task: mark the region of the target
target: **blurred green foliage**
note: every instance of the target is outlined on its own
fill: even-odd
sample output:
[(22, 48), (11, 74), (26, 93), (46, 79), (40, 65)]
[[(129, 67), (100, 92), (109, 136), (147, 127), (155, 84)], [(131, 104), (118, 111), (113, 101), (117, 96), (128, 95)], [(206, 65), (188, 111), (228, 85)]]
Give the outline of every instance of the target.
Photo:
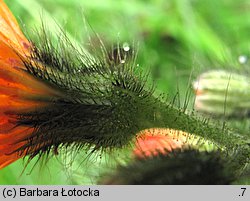
[[(118, 42), (127, 42), (131, 44), (139, 44), (137, 62), (143, 71), (150, 71), (151, 79), (156, 85), (157, 93), (169, 94), (170, 99), (179, 91), (181, 105), (184, 101), (186, 92), (190, 87), (190, 82), (203, 71), (220, 68), (249, 73), (249, 61), (243, 64), (238, 63), (238, 56), (243, 55), (250, 56), (249, 46), (250, 18), (250, 2), (246, 0), (211, 0), (207, 1), (191, 0), (95, 0), (88, 1), (80, 0), (42, 0), (38, 1), (28, 0), (5, 1), (17, 18), (20, 24), (28, 35), (33, 36), (35, 27), (40, 28), (42, 19), (50, 28), (51, 33), (56, 22), (66, 30), (71, 37), (83, 43), (87, 41), (86, 27), (93, 39), (95, 31), (108, 46)], [(34, 162), (29, 165), (22, 175), (20, 175), (24, 166), (21, 160), (0, 171), (0, 184), (72, 184), (95, 183), (95, 179), (90, 179), (91, 175), (99, 175), (94, 172), (88, 172), (86, 167), (79, 173), (66, 169), (63, 165), (55, 159), (49, 162), (44, 168), (35, 167), (31, 172)], [(245, 130), (249, 133), (249, 123)], [(242, 128), (238, 121), (236, 127)], [(248, 179), (242, 183), (249, 183)]]

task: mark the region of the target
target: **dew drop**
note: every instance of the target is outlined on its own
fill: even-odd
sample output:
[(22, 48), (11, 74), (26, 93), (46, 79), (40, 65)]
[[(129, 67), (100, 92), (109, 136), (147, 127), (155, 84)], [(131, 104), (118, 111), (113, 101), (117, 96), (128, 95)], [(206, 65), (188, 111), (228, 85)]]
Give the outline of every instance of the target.
[(121, 64), (125, 63), (125, 60), (121, 60), (120, 63), (123, 63)]
[(123, 42), (123, 50), (127, 52), (131, 49), (130, 48), (129, 44), (125, 42), (124, 44)]
[(246, 63), (248, 59), (246, 55), (240, 55), (238, 58), (239, 63), (241, 64), (245, 64)]

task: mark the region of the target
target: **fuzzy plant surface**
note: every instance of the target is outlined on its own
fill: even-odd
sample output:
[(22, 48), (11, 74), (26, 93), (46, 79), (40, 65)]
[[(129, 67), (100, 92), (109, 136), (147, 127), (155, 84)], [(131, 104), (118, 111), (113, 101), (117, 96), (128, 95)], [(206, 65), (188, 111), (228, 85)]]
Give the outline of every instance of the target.
[(143, 185), (179, 185), (200, 185), (198, 184), (206, 185), (231, 184), (235, 179), (236, 175), (234, 174), (234, 170), (232, 170), (231, 161), (225, 160), (219, 152), (210, 152), (188, 149), (184, 151), (177, 149), (167, 155), (161, 154), (155, 157), (137, 159), (131, 163), (125, 166), (121, 166), (117, 168), (117, 172), (108, 174), (114, 174), (102, 178), (101, 184), (111, 184), (113, 185), (118, 184)]
[[(102, 164), (107, 160), (114, 161), (114, 169), (117, 164), (124, 163), (128, 165), (126, 169), (133, 168), (133, 159), (128, 161), (122, 159), (129, 156), (141, 131), (156, 128), (173, 129), (181, 132), (169, 135), (187, 145), (196, 149), (192, 152), (184, 151), (176, 159), (196, 156), (198, 161), (203, 158), (205, 162), (215, 164), (218, 170), (218, 177), (225, 172), (219, 172), (220, 167), (225, 167), (226, 177), (224, 184), (236, 180), (246, 173), (250, 155), (249, 138), (249, 127), (245, 129), (244, 135), (236, 128), (231, 126), (228, 120), (222, 119), (215, 121), (209, 117), (204, 117), (192, 110), (192, 95), (189, 90), (191, 70), (196, 68), (194, 61), (205, 68), (209, 63), (225, 68), (226, 64), (225, 56), (233, 61), (235, 53), (227, 50), (226, 41), (220, 39), (225, 37), (226, 32), (217, 28), (224, 23), (239, 23), (237, 13), (239, 8), (231, 1), (225, 5), (222, 1), (216, 2), (218, 12), (225, 17), (216, 19), (213, 25), (208, 19), (214, 8), (214, 4), (203, 5), (197, 2), (170, 1), (166, 3), (160, 1), (156, 3), (152, 2), (135, 1), (132, 6), (124, 1), (117, 3), (110, 0), (103, 3), (94, 0), (90, 3), (82, 4), (85, 16), (76, 18), (74, 28), (71, 23), (78, 1), (69, 2), (64, 0), (37, 2), (27, 0), (14, 4), (6, 2), (24, 28), (26, 36), (32, 45), (30, 52), (25, 54), (21, 59), (24, 66), (25, 75), (32, 78), (46, 86), (46, 94), (25, 96), (25, 100), (32, 101), (39, 101), (42, 106), (28, 110), (17, 110), (13, 109), (6, 111), (8, 115), (14, 118), (14, 122), (19, 126), (27, 128), (35, 128), (19, 142), (26, 141), (14, 151), (27, 158), (29, 162), (21, 178), (14, 169), (24, 167), (20, 160), (0, 171), (1, 184), (19, 183), (32, 184), (44, 183), (57, 184), (77, 184), (96, 183), (101, 172), (100, 163), (104, 168), (109, 164)], [(82, 21), (86, 17), (95, 31), (90, 31), (84, 41), (85, 45), (81, 45), (78, 38), (83, 31), (85, 25)], [(48, 27), (55, 23), (53, 18), (66, 20), (66, 25), (59, 32)], [(149, 171), (152, 164), (162, 164), (151, 160), (169, 159), (173, 155), (167, 156), (161, 158), (139, 161), (137, 169), (148, 163)], [(63, 160), (76, 161), (68, 169), (66, 165), (60, 165), (56, 160), (63, 154)], [(131, 24), (125, 23), (125, 27), (131, 27), (129, 32), (120, 26), (119, 20), (128, 21), (127, 19), (137, 19)], [(214, 152), (218, 151), (220, 156), (211, 159), (208, 153), (201, 149), (210, 149)], [(237, 47), (244, 53), (243, 43), (235, 37)], [(245, 63), (235, 65), (235, 71), (243, 71)], [(39, 171), (49, 173), (47, 178), (37, 178)], [(35, 167), (47, 159), (51, 159), (39, 170)], [(128, 43), (131, 39), (141, 41), (139, 51), (133, 41)], [(239, 24), (239, 29), (244, 31), (247, 26), (247, 22)], [(41, 16), (49, 16), (39, 27), (37, 25), (41, 20)], [(117, 162), (112, 156), (115, 152), (122, 161)], [(43, 14), (39, 17), (35, 11), (41, 9)], [(60, 173), (62, 168), (67, 169), (68, 174)], [(107, 30), (103, 23), (108, 23), (111, 28)], [(100, 20), (103, 15), (108, 16), (106, 21)], [(169, 19), (169, 24), (162, 23), (163, 19)], [(89, 163), (85, 164), (84, 159), (89, 157)], [(122, 9), (120, 18), (115, 18)], [(28, 171), (34, 167), (34, 163), (38, 163), (30, 173)], [(170, 10), (166, 15), (163, 8)], [(182, 161), (181, 165), (185, 166), (186, 161)], [(232, 34), (236, 30), (228, 29)], [(152, 69), (148, 74), (148, 65)], [(156, 84), (152, 84), (151, 75)], [(100, 159), (99, 155), (108, 155)], [(35, 9), (28, 9), (33, 4)], [(32, 29), (33, 23), (38, 28)], [(159, 13), (153, 16), (149, 13)], [(245, 43), (247, 38), (242, 37)], [(54, 11), (49, 9), (54, 6)], [(116, 38), (119, 31), (119, 39)], [(178, 84), (174, 81), (178, 78)], [(250, 181), (246, 179), (243, 183)], [(244, 117), (246, 122), (248, 117)], [(171, 161), (168, 165), (175, 162)]]

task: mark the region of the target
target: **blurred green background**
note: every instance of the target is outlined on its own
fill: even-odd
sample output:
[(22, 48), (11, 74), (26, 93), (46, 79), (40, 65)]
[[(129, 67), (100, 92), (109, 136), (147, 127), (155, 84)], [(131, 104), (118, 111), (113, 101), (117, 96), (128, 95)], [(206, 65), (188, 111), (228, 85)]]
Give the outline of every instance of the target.
[[(248, 60), (243, 64), (238, 61), (240, 55), (250, 57), (250, 41), (249, 37), (250, 29), (250, 0), (211, 0), (207, 1), (195, 0), (83, 0), (41, 0), (37, 1), (31, 0), (4, 0), (14, 14), (26, 33), (32, 37), (35, 29), (41, 27), (41, 18), (53, 33), (55, 22), (62, 26), (73, 39), (87, 44), (87, 36), (94, 37), (94, 32), (98, 33), (100, 37), (106, 44), (111, 45), (118, 42), (138, 45), (138, 58), (137, 62), (142, 71), (150, 71), (150, 80), (155, 83), (157, 93), (169, 94), (170, 101), (177, 91), (180, 95), (180, 104), (184, 103), (186, 91), (191, 88), (191, 83), (200, 73), (210, 69), (232, 69), (238, 72), (250, 72)], [(66, 168), (61, 159), (53, 159), (40, 169), (38, 164), (33, 171), (31, 163), (21, 176), (24, 165), (22, 159), (0, 171), (0, 184), (72, 184), (95, 183), (99, 173), (93, 166), (100, 166), (101, 161), (94, 165), (90, 164), (91, 168), (84, 166), (79, 167), (82, 156), (78, 156), (79, 163), (70, 168)], [(243, 128), (249, 131), (249, 123)], [(86, 35), (86, 27), (90, 33)], [(242, 183), (248, 183), (247, 179)]]

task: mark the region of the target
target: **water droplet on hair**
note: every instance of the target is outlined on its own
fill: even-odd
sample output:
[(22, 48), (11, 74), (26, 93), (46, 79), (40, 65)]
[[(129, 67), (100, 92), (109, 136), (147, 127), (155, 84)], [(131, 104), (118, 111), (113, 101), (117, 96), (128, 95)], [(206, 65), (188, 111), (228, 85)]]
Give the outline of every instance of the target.
[(130, 49), (130, 48), (129, 44), (125, 42), (124, 44), (123, 42), (123, 46), (122, 46), (124, 51), (128, 52)]

